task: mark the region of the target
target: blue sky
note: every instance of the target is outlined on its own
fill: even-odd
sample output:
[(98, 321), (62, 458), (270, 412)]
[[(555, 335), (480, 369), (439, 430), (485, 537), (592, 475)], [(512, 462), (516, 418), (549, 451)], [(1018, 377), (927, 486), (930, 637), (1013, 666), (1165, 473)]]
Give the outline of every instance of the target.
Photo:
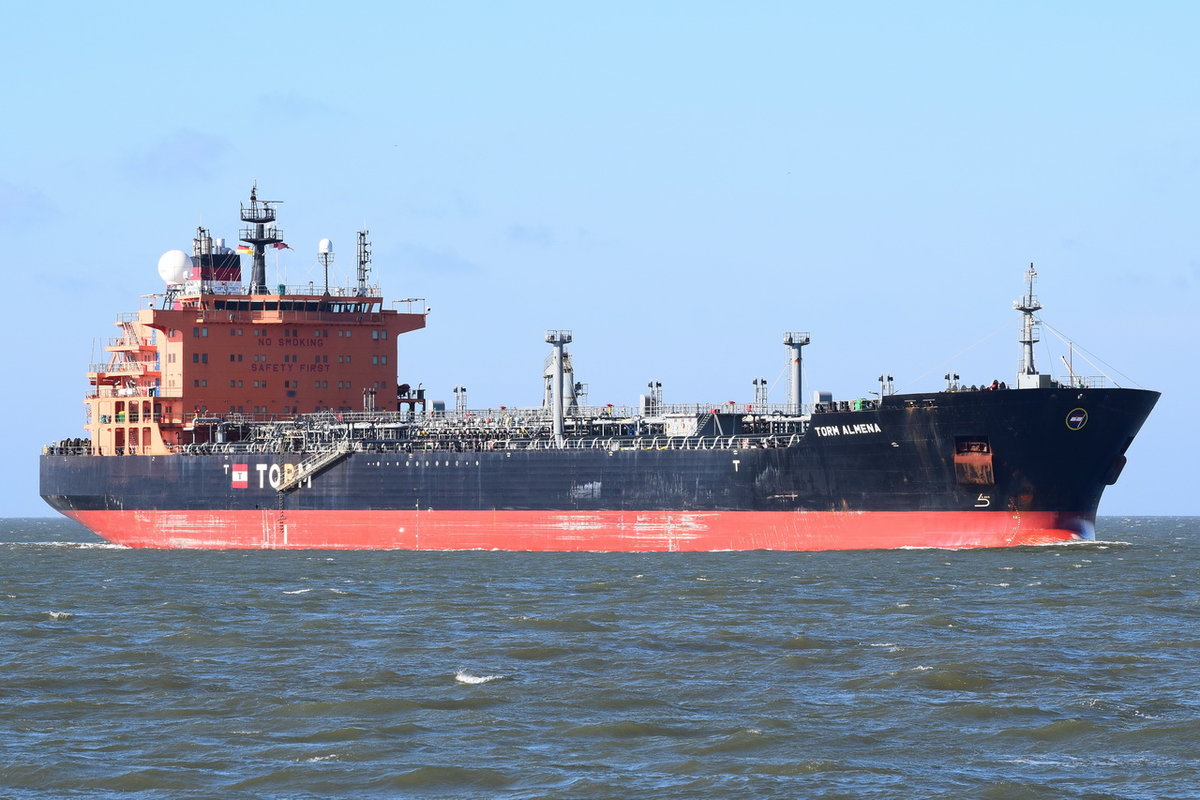
[[(84, 375), (116, 317), (161, 289), (155, 261), (168, 248), (188, 249), (197, 224), (235, 240), (238, 206), (256, 181), (262, 197), (281, 200), (280, 225), (294, 248), (280, 260), (281, 280), (296, 284), (317, 277), (316, 242), (332, 237), (342, 278), (352, 277), (354, 231), (370, 227), (376, 276), (389, 297), (424, 297), (433, 309), (427, 329), (400, 340), (401, 378), (453, 403), (452, 386), (466, 384), (472, 407), (538, 404), (545, 329), (572, 328), (575, 367), (595, 403), (633, 404), (650, 378), (663, 382), (666, 402), (750, 401), (755, 377), (767, 377), (773, 402), (786, 400), (784, 330), (811, 330), (804, 385), (846, 398), (865, 395), (886, 370), (903, 392), (938, 388), (947, 369), (972, 382), (1011, 379), (1018, 362), (1016, 300), (1028, 262), (1037, 262), (1045, 320), (1138, 385), (1165, 393), (1100, 509), (1106, 514), (1198, 514), (1193, 484), (1200, 249), (1195, 236), (1200, 165), (1200, 72), (1194, 39), (1200, 7), (1190, 3), (536, 3), (217, 3), (18, 6), (8, 11), (0, 37), (7, 115), (0, 172), (0, 231), (6, 244), (9, 308), (2, 321), (15, 390), (4, 395), (3, 517), (48, 513), (37, 496), (36, 453), (49, 441), (82, 434)], [(1060, 375), (1057, 341), (1037, 353), (1042, 368)]]

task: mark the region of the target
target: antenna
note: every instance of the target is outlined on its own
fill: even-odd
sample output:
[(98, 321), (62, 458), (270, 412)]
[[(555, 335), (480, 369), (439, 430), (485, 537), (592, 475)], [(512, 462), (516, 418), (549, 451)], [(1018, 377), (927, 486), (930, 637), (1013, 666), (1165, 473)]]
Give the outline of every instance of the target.
[(329, 265), (334, 261), (334, 254), (331, 240), (328, 238), (321, 238), (318, 243), (318, 259), (322, 263), (324, 270), (324, 289), (326, 295), (329, 291)]
[(371, 244), (367, 239), (369, 231), (364, 229), (358, 232), (357, 257), (357, 266), (358, 296), (366, 296), (366, 284), (369, 273), (369, 264), (371, 260)]

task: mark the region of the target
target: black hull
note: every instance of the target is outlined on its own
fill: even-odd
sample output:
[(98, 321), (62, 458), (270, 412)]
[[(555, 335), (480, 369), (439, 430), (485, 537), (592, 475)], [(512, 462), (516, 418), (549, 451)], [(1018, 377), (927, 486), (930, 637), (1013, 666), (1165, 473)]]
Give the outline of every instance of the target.
[[(304, 453), (103, 457), (44, 455), (41, 464), (41, 495), (58, 511), (155, 509), (224, 510), (275, 508), (302, 510), (408, 509), (507, 510), (931, 511), (988, 510), (1095, 512), (1104, 488), (1120, 474), (1125, 452), (1159, 395), (1150, 391), (1053, 389), (893, 396), (875, 410), (815, 415), (806, 435), (768, 448), (738, 437), (698, 443), (707, 449), (682, 449), (682, 440), (642, 440), (639, 449), (607, 449), (601, 441), (584, 448), (462, 451), (385, 449), (353, 453), (292, 491), (276, 492), (287, 465), (302, 462)], [(966, 481), (955, 461), (956, 446), (964, 439), (986, 441), (992, 452), (990, 482)], [(1067, 426), (1067, 415), (1080, 407), (1087, 412), (1087, 423), (1077, 431)], [(246, 463), (248, 476), (246, 488), (233, 488), (231, 468)]]

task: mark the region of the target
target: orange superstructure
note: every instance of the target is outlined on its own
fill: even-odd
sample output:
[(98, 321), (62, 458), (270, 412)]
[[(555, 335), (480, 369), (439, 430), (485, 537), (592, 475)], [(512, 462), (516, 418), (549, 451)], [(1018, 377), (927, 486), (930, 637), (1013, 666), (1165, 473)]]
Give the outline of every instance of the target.
[[(423, 299), (405, 300), (403, 310), (385, 308), (378, 288), (365, 285), (365, 231), (360, 236), (359, 285), (316, 292), (314, 287), (277, 287), (274, 294), (251, 292), (260, 280), (243, 289), (238, 255), (200, 229), (190, 257), (177, 250), (163, 256), (158, 269), (169, 285), (160, 305), (118, 317), (120, 334), (108, 342), (109, 363), (92, 365), (88, 378), (95, 389), (85, 400), (92, 453), (99, 455), (158, 455), (209, 437), (203, 421), (215, 417), (262, 421), (321, 411), (336, 412), (395, 408), (417, 400), (397, 378), (397, 336), (425, 326), (426, 312)], [(263, 242), (282, 243), (276, 228), (243, 232), (243, 241), (251, 241), (258, 261)], [(273, 220), (275, 211), (251, 194), (251, 208), (261, 217), (265, 208)]]

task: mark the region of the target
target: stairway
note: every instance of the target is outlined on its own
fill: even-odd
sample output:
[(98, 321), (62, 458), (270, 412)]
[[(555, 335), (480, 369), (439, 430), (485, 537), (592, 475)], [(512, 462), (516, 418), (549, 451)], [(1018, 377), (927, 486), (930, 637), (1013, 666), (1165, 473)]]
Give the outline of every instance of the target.
[(288, 479), (281, 483), (278, 492), (282, 494), (295, 490), (303, 481), (319, 474), (345, 458), (354, 451), (353, 443), (348, 441), (337, 443), (327, 450), (319, 451), (297, 464), (294, 474)]

